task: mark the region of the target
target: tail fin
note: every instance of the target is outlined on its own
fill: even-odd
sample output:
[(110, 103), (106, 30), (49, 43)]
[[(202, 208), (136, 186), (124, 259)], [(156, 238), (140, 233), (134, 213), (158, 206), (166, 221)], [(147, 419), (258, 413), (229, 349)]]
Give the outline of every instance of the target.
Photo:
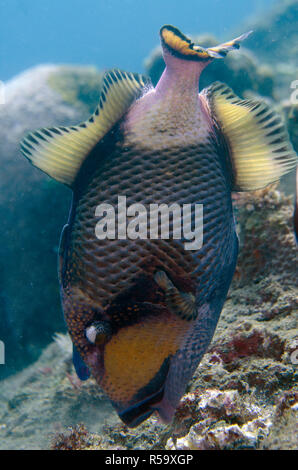
[(223, 58), (231, 51), (236, 50), (240, 48), (240, 43), (249, 37), (250, 35), (253, 31), (249, 31), (236, 38), (232, 40), (214, 47), (211, 47), (206, 49), (210, 57), (215, 58)]
[(183, 58), (194, 60), (204, 60), (209, 61), (214, 58), (224, 58), (228, 52), (239, 49), (240, 43), (248, 37), (253, 32), (251, 31), (246, 33), (232, 40), (214, 47), (206, 48), (203, 47), (194, 43), (177, 28), (171, 25), (165, 25), (161, 28), (160, 33), (162, 46), (170, 50), (173, 55)]

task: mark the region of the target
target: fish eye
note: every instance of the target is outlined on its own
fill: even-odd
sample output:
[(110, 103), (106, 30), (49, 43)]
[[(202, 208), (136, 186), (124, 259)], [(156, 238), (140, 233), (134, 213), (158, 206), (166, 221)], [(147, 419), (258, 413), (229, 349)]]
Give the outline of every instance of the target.
[(110, 325), (106, 322), (94, 322), (93, 324), (86, 328), (85, 334), (89, 342), (98, 346), (105, 344), (111, 335), (111, 330)]

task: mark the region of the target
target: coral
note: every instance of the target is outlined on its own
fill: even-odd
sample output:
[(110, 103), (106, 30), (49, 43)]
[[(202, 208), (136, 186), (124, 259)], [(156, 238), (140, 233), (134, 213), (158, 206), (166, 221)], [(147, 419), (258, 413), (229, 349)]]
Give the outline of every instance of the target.
[[(298, 88), (294, 89), (290, 89), (289, 86), (291, 80), (287, 81), (288, 90), (287, 94), (287, 98), (280, 102), (276, 107), (277, 112), (283, 116), (285, 124), (288, 130), (290, 140), (296, 153), (298, 153), (298, 115), (297, 92)], [(294, 171), (282, 177), (279, 187), (286, 195), (290, 195), (293, 197), (296, 191), (296, 175)], [(298, 68), (295, 73), (295, 79), (297, 78), (298, 72)]]
[(292, 391), (287, 391), (281, 394), (276, 400), (276, 406), (274, 416), (274, 421), (279, 419), (284, 415), (286, 410), (292, 409), (297, 411), (298, 399), (298, 393), (297, 389)]
[(88, 432), (83, 424), (78, 424), (73, 427), (69, 427), (67, 431), (63, 433), (57, 433), (54, 437), (51, 446), (51, 450), (82, 450), (90, 445), (90, 440), (88, 436)]
[(261, 444), (261, 449), (274, 450), (286, 449), (289, 450), (297, 450), (298, 434), (297, 420), (298, 418), (298, 391), (293, 391), (285, 392), (276, 399), (276, 406), (272, 418), (272, 426), (268, 435)]
[(286, 283), (295, 285), (297, 274), (297, 254), (292, 225), (293, 209), (292, 198), (278, 191), (276, 186), (269, 186), (263, 190), (247, 193), (239, 193), (235, 195), (236, 218), (239, 225), (240, 239), (240, 249), (235, 279), (241, 285), (259, 281), (264, 277), (276, 275)]
[(292, 409), (285, 414), (281, 419), (273, 423), (271, 431), (268, 437), (263, 442), (261, 446), (262, 450), (297, 450), (298, 435), (297, 418), (297, 410)]
[(128, 450), (163, 449), (167, 440), (171, 434), (171, 428), (162, 424), (154, 415), (135, 429), (130, 429), (123, 424), (118, 422), (112, 426), (108, 424), (103, 428), (102, 443), (104, 448), (114, 447), (117, 446)]
[(190, 427), (188, 434), (177, 439), (171, 437), (167, 442), (166, 449), (171, 450), (198, 450), (258, 448), (260, 440), (266, 436), (271, 425), (268, 411), (266, 412), (259, 407), (251, 403), (245, 403), (236, 390), (222, 391), (209, 389), (199, 396), (196, 404), (192, 413), (196, 412), (197, 416), (197, 422)]
[(72, 342), (70, 337), (69, 334), (55, 333), (53, 337), (53, 339), (63, 354), (70, 358), (72, 358)]
[(166, 448), (168, 450), (221, 450), (244, 449), (253, 449), (257, 447), (261, 436), (266, 432), (271, 423), (268, 420), (256, 419), (242, 426), (236, 425), (219, 425), (211, 429), (204, 429), (204, 423), (200, 423), (191, 428), (188, 435), (179, 439), (178, 438), (175, 444), (172, 439), (168, 440)]
[(83, 107), (84, 111), (91, 114), (94, 110), (99, 101), (100, 87), (102, 75), (95, 67), (81, 67), (61, 66), (57, 71), (49, 76), (48, 83), (51, 88), (59, 93), (66, 102), (74, 106), (79, 106)]
[(295, 150), (298, 152), (298, 103), (293, 103), (289, 100), (285, 100), (282, 104), (282, 110), (285, 116), (285, 118), (290, 138), (293, 144)]
[(276, 334), (269, 332), (264, 328), (254, 328), (250, 322), (243, 322), (236, 328), (231, 328), (229, 338), (222, 338), (222, 342), (217, 342), (214, 346), (210, 348), (210, 352), (215, 352), (219, 358), (224, 363), (234, 363), (250, 356), (255, 356), (264, 358), (269, 357), (275, 360), (280, 360), (284, 351), (284, 341)]

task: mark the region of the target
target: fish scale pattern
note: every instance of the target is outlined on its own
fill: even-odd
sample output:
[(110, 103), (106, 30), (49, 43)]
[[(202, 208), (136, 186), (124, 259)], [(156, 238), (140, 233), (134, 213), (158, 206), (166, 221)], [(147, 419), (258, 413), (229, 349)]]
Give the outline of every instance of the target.
[[(231, 229), (232, 213), (228, 183), (223, 162), (224, 156), (218, 154), (216, 140), (211, 138), (201, 145), (180, 148), (167, 145), (165, 149), (158, 150), (126, 146), (125, 142), (116, 146), (113, 152), (97, 169), (91, 180), (86, 186), (75, 209), (71, 239), (68, 256), (69, 262), (68, 279), (72, 286), (77, 285), (92, 302), (96, 302), (104, 310), (114, 298), (124, 290), (129, 288), (142, 273), (154, 274), (154, 269), (161, 266), (173, 279), (184, 280), (186, 285), (193, 281), (194, 291), (198, 303), (205, 301), (215, 287), (216, 280), (225, 263), (225, 246)], [(127, 196), (127, 206), (139, 202), (146, 206), (151, 203), (180, 204), (204, 204), (204, 241), (202, 249), (197, 251), (188, 251), (184, 249), (184, 240), (172, 240), (170, 231), (170, 240), (152, 240), (148, 239), (126, 240), (97, 240), (95, 233), (96, 220), (95, 213), (96, 206), (106, 202), (117, 208), (118, 196)]]

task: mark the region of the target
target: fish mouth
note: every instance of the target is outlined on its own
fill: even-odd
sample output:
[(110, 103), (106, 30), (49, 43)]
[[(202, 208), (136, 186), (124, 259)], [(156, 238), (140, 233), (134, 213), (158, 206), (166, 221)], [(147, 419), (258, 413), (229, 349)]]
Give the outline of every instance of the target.
[(159, 391), (143, 400), (127, 408), (121, 412), (118, 412), (119, 417), (125, 424), (131, 428), (135, 427), (139, 425), (148, 418), (155, 412), (157, 412), (159, 416), (164, 423), (169, 423), (172, 419), (175, 412), (174, 408), (170, 406), (164, 398), (164, 385)]

